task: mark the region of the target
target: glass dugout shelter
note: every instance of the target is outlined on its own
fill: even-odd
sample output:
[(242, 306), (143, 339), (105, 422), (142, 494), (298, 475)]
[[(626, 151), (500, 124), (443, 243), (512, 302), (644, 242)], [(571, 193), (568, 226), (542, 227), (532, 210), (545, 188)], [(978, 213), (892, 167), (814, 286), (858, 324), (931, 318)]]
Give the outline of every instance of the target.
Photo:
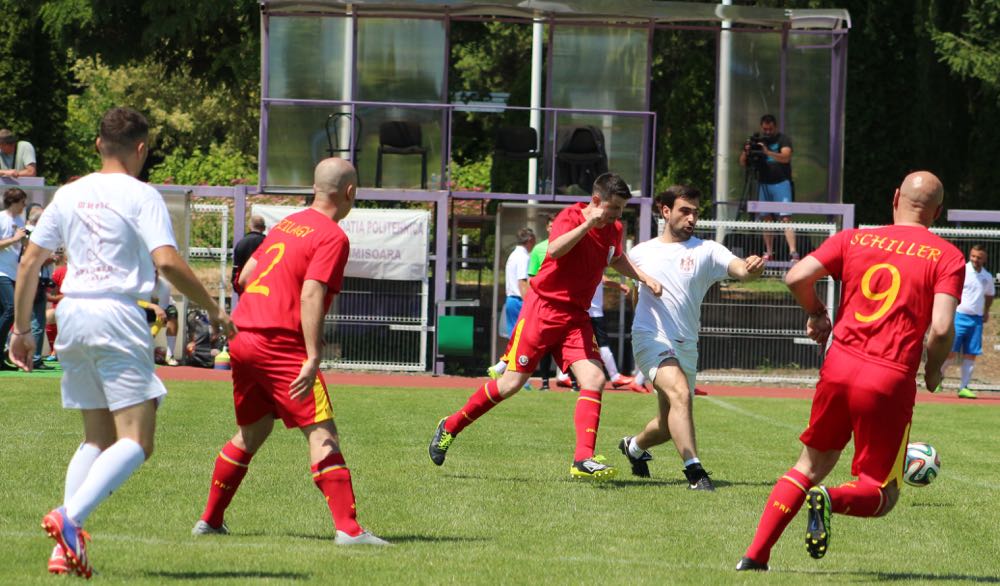
[[(757, 129), (760, 115), (771, 112), (795, 142), (796, 201), (838, 204), (841, 200), (845, 69), (849, 16), (845, 10), (797, 10), (645, 0), (551, 2), (534, 0), (469, 1), (465, 0), (261, 0), (262, 66), (260, 189), (265, 192), (310, 187), (314, 163), (331, 154), (352, 159), (359, 168), (361, 188), (399, 191), (399, 199), (410, 199), (409, 190), (446, 190), (452, 197), (555, 201), (576, 199), (587, 194), (594, 175), (609, 169), (621, 174), (633, 188), (635, 202), (646, 212), (655, 188), (656, 134), (670, 131), (657, 125), (656, 84), (672, 82), (652, 79), (656, 35), (681, 30), (679, 39), (708, 36), (714, 41), (716, 72), (715, 134), (704, 136), (716, 144), (714, 198), (719, 202), (739, 200), (744, 177), (737, 158), (744, 139)], [(511, 27), (532, 27), (533, 43), (522, 60), (497, 87), (449, 90), (453, 24), (462, 21), (492, 22)], [(528, 171), (516, 181), (499, 187), (494, 181), (483, 193), (463, 192), (448, 181), (458, 118), (495, 118), (496, 135), (477, 138), (489, 142), (495, 159), (526, 159)], [(518, 82), (532, 86), (528, 96), (511, 91)]]

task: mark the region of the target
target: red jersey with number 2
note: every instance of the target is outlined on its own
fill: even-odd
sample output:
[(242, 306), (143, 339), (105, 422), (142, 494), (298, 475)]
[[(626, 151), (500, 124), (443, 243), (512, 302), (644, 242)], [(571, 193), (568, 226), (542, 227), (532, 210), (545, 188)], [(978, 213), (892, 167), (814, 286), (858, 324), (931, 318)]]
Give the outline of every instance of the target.
[(334, 295), (340, 292), (349, 252), (349, 239), (339, 225), (326, 215), (310, 208), (290, 215), (274, 226), (252, 256), (257, 264), (246, 282), (246, 286), (232, 317), (237, 328), (250, 330), (279, 329), (301, 335), (301, 293), (304, 281), (313, 279), (327, 285), (327, 291), (324, 301), (324, 312), (328, 310)]
[[(602, 278), (606, 267), (622, 254), (622, 225), (618, 220), (601, 228), (591, 228), (576, 245), (560, 258), (553, 258), (547, 253), (537, 275), (530, 280), (530, 285), (537, 295), (544, 300), (585, 310), (589, 309), (595, 291)], [(578, 203), (564, 209), (555, 217), (549, 237), (550, 244), (560, 236), (574, 229), (585, 221), (582, 211), (588, 204)]]
[(879, 228), (845, 230), (830, 238), (812, 254), (842, 285), (841, 301), (833, 332), (834, 339), (842, 348), (867, 360), (910, 373), (915, 374), (920, 364), (924, 337), (931, 320), (934, 294), (944, 293), (960, 299), (964, 281), (965, 262), (962, 253), (956, 247), (923, 227), (893, 225)]

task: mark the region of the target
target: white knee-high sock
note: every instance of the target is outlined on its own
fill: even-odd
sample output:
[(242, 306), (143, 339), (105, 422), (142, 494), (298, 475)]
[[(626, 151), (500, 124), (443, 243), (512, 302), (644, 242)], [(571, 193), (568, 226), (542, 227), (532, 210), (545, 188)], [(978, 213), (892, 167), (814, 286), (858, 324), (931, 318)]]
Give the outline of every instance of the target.
[(85, 480), (94, 462), (102, 451), (96, 445), (85, 443), (81, 443), (71, 459), (67, 469), (65, 481), (64, 496), (64, 503), (69, 501)]
[(961, 369), (961, 379), (960, 388), (968, 388), (971, 379), (975, 364), (975, 360), (963, 359), (960, 369)]
[(92, 511), (118, 488), (141, 466), (145, 459), (145, 454), (141, 446), (131, 439), (123, 438), (105, 450), (96, 458), (85, 480), (65, 504), (67, 516), (77, 524), (82, 525)]
[(506, 360), (501, 360), (493, 366), (494, 371), (499, 375), (505, 373), (507, 366)]
[(612, 382), (616, 380), (620, 376), (614, 356), (612, 353), (610, 348), (606, 346), (602, 346), (599, 350), (603, 362), (608, 373), (609, 377)]
[(944, 376), (947, 370), (947, 369), (951, 367), (955, 360), (954, 358), (948, 358), (942, 363), (941, 372), (942, 376)]
[(639, 385), (639, 386), (643, 386), (646, 382), (646, 378), (644, 374), (641, 370), (638, 370), (635, 375), (635, 383)]
[(568, 374), (564, 373), (557, 365), (555, 368), (557, 380), (559, 380), (564, 381), (569, 379), (570, 378)]
[(169, 336), (168, 334), (167, 339), (166, 356), (169, 358), (173, 358), (176, 344), (176, 336)]

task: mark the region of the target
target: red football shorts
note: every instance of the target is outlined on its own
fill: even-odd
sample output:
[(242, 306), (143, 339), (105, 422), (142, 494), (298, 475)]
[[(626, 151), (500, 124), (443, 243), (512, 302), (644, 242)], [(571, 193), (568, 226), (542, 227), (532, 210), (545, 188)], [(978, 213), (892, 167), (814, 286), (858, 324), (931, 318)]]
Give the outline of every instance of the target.
[(289, 398), (290, 385), (298, 375), (307, 356), (302, 338), (283, 332), (242, 330), (230, 341), (230, 349), (234, 400), (237, 425), (249, 425), (268, 415), (280, 418), (287, 428), (303, 427), (334, 418), (323, 374), (318, 374), (311, 393), (297, 399)]
[(570, 365), (580, 360), (600, 360), (600, 355), (588, 313), (582, 309), (557, 307), (539, 297), (529, 289), (504, 356), (509, 368), (516, 372), (533, 373), (542, 357), (550, 353), (563, 372), (568, 372)]
[(820, 378), (812, 404), (809, 426), (800, 436), (802, 443), (814, 449), (824, 451), (845, 448), (853, 432), (855, 448), (851, 473), (863, 481), (884, 486), (901, 479), (916, 390), (915, 376), (895, 369), (875, 364), (835, 343), (830, 348), (820, 374)]

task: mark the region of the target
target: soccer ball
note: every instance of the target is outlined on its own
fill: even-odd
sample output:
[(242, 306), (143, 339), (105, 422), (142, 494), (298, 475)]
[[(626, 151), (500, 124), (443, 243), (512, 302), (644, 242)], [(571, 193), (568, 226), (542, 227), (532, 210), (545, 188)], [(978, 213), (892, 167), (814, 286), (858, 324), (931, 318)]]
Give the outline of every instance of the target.
[(935, 448), (929, 444), (921, 442), (908, 443), (903, 475), (903, 481), (912, 486), (921, 487), (930, 484), (939, 474), (941, 465), (939, 456)]

